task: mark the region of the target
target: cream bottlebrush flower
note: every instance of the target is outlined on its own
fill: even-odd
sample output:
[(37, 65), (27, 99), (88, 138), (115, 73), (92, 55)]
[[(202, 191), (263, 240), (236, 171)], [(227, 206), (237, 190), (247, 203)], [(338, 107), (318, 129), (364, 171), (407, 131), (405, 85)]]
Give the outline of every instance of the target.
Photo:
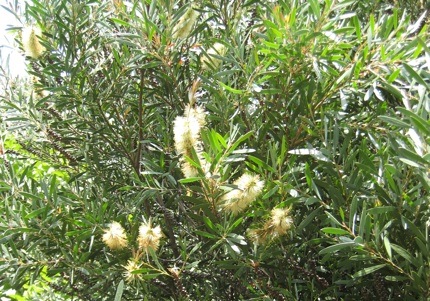
[(181, 116), (177, 116), (174, 122), (174, 126), (173, 130), (174, 134), (175, 148), (179, 154), (184, 155), (191, 156), (191, 149), (196, 147), (199, 143), (200, 139), (200, 126), (199, 122), (196, 118), (192, 118)]
[(37, 99), (43, 98), (49, 96), (49, 92), (43, 89), (38, 78), (34, 76), (31, 77), (31, 81), (33, 84), (33, 96), (36, 100)]
[(181, 38), (179, 39), (184, 39), (190, 34), (193, 27), (199, 16), (199, 13), (191, 6), (182, 16), (179, 20), (177, 24), (174, 26), (172, 36), (174, 39)]
[(224, 195), (221, 199), (225, 202), (223, 207), (234, 214), (236, 214), (242, 211), (260, 195), (264, 187), (264, 181), (260, 180), (259, 175), (253, 175), (245, 173), (232, 184), (237, 185), (238, 188), (231, 191)]
[[(181, 169), (183, 173), (185, 178), (198, 177), (199, 175), (199, 170), (189, 162), (186, 159), (182, 158), (181, 161)], [(211, 164), (201, 155), (201, 151), (197, 154), (198, 160), (199, 158), (200, 167), (205, 175), (206, 175), (206, 177), (210, 170)]]
[(212, 69), (216, 69), (219, 65), (221, 63), (221, 59), (215, 57), (213, 57), (217, 55), (220, 56), (224, 56), (227, 51), (227, 50), (226, 46), (222, 44), (217, 42), (208, 50), (207, 49), (206, 55), (201, 56), (201, 61), (202, 69), (207, 70)]
[(39, 58), (43, 53), (46, 50), (44, 46), (42, 46), (39, 40), (39, 35), (40, 37), (42, 33), (39, 27), (31, 26), (23, 29), (22, 34), (22, 42), (24, 50), (26, 55), (35, 59)]
[(153, 228), (150, 221), (147, 223), (142, 223), (142, 224), (139, 228), (139, 232), (138, 241), (139, 247), (146, 251), (150, 248), (154, 250), (155, 251), (158, 249), (160, 241), (163, 235), (160, 226), (155, 226), (157, 227)]
[(198, 169), (192, 165), (187, 161), (186, 160), (182, 160), (181, 165), (181, 169), (184, 176), (186, 178), (198, 177), (199, 173), (198, 174)]
[[(174, 131), (174, 138), (176, 151), (183, 156), (192, 157), (192, 148), (198, 153), (200, 153), (201, 147), (200, 131), (205, 124), (205, 111), (200, 107), (192, 107), (187, 105), (184, 112), (184, 116), (179, 116), (175, 119), (173, 133)], [(182, 159), (181, 168), (186, 178), (198, 176), (198, 170), (183, 158)], [(203, 166), (208, 164), (202, 164), (204, 161), (200, 155), (199, 160)]]
[(141, 276), (141, 274), (134, 274), (133, 272), (140, 269), (141, 265), (139, 264), (134, 260), (129, 260), (127, 264), (128, 265), (122, 266), (125, 268), (124, 277), (125, 278), (127, 282), (135, 282), (142, 279)]
[(184, 116), (189, 119), (196, 119), (200, 127), (202, 127), (206, 125), (206, 119), (205, 121), (206, 115), (206, 114), (203, 108), (199, 106), (193, 107), (192, 107), (189, 105), (188, 104), (185, 108), (184, 112)]
[(234, 189), (226, 194), (222, 197), (222, 201), (225, 202), (223, 206), (225, 210), (230, 212), (234, 214), (236, 214), (242, 211), (246, 208), (247, 204), (242, 201), (242, 192), (238, 189)]
[(292, 228), (293, 224), (293, 220), (290, 214), (290, 208), (276, 208), (271, 211), (271, 216), (264, 224), (262, 228), (248, 230), (248, 236), (257, 244), (263, 244), (272, 239), (285, 234)]
[(270, 233), (269, 233), (268, 229), (264, 228), (262, 229), (249, 229), (247, 232), (248, 237), (255, 243), (259, 245), (262, 244), (266, 243), (268, 239)]
[(102, 239), (103, 239), (104, 243), (111, 249), (114, 250), (118, 250), (123, 248), (127, 246), (127, 240), (124, 228), (117, 222), (112, 222), (107, 230), (106, 228)]
[(290, 230), (293, 224), (293, 220), (291, 216), (289, 215), (290, 211), (290, 208), (276, 208), (271, 211), (271, 214), (270, 225), (273, 229), (275, 235), (281, 235), (285, 234), (288, 230)]
[(264, 187), (264, 181), (260, 180), (260, 179), (259, 175), (253, 175), (244, 173), (239, 179), (238, 179), (234, 182), (235, 186), (236, 184), (241, 191), (242, 189), (243, 198), (249, 203), (254, 201), (261, 193)]

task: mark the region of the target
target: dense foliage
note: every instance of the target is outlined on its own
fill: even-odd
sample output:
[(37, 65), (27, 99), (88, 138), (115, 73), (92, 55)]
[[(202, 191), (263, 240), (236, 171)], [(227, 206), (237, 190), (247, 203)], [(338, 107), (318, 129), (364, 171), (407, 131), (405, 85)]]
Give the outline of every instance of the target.
[(158, 0), (125, 1), (65, 0), (33, 0), (20, 13), (16, 2), (3, 8), (21, 20), (24, 28), (12, 28), (19, 46), (26, 55), (31, 80), (19, 80), (2, 73), (0, 192), (0, 291), (13, 300), (232, 300), (427, 300), (430, 296), (429, 188), (430, 148), (430, 44), (428, 30), (429, 9), (422, 3), (345, 0), (228, 1), (224, 0), (194, 2)]

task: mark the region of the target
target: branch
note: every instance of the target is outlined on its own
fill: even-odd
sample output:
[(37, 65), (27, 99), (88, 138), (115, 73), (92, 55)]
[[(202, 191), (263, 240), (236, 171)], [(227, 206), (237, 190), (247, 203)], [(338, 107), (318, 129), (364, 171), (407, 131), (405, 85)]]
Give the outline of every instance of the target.
[(139, 95), (138, 112), (139, 116), (138, 117), (138, 128), (139, 126), (138, 135), (137, 148), (134, 165), (134, 168), (136, 172), (140, 176), (141, 172), (141, 168), (140, 159), (142, 150), (143, 130), (142, 128), (143, 124), (143, 95), (144, 75), (144, 71), (145, 70), (141, 69), (140, 76), (140, 88)]

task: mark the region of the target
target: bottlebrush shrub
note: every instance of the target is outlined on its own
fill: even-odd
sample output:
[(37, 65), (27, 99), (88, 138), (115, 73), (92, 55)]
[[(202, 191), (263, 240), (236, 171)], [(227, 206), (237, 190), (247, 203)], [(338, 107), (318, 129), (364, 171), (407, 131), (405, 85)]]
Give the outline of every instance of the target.
[(2, 68), (0, 180), (0, 273), (1, 298), (45, 300), (319, 300), (427, 300), (429, 296), (429, 145), (429, 45), (427, 8), (416, 3), (411, 13), (409, 1), (217, 1), (200, 1), (190, 5), (179, 1), (103, 1), (33, 0), (21, 10), (10, 0), (4, 13), (13, 12), (22, 24), (39, 24), (43, 35), (35, 33), (44, 54), (26, 57), (31, 80), (11, 78)]

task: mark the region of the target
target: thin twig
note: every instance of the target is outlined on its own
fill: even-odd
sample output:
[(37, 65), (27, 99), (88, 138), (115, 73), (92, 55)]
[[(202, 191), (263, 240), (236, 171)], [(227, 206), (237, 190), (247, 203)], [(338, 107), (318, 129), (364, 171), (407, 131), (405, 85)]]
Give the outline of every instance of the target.
[[(172, 226), (173, 226), (171, 222), (170, 221), (169, 217), (166, 212), (167, 211), (164, 211), (164, 215), (166, 226), (168, 233), (169, 242), (172, 249), (173, 253), (175, 257), (179, 257), (180, 255), (178, 247), (174, 234)], [(159, 195), (157, 197), (157, 201), (161, 208), (165, 208), (165, 206), (163, 198)]]
[(136, 173), (141, 174), (141, 168), (140, 159), (142, 150), (143, 130), (143, 94), (144, 88), (143, 90), (144, 82), (144, 71), (145, 70), (141, 69), (140, 76), (140, 85), (138, 109), (138, 128), (139, 126), (138, 134), (137, 149), (135, 159), (134, 166)]

